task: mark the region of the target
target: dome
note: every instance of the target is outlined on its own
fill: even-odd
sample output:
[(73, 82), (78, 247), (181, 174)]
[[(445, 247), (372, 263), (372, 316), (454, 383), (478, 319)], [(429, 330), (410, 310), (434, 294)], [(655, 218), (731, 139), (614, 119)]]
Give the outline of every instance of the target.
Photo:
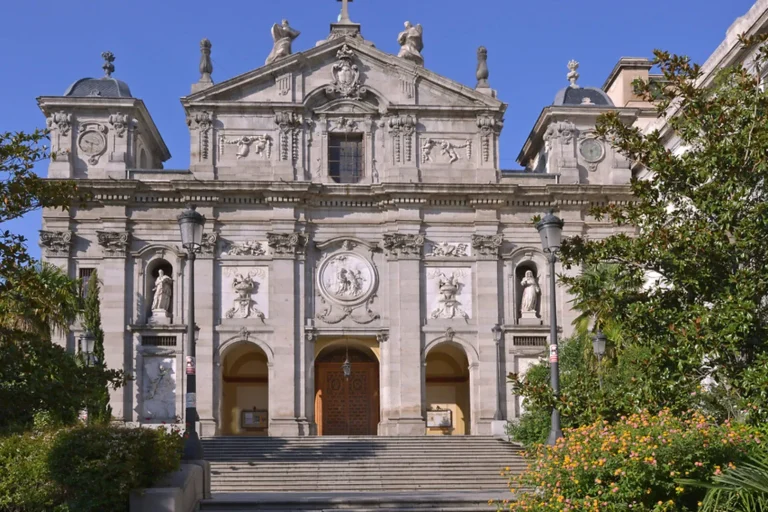
[(103, 77), (98, 79), (90, 78), (83, 78), (71, 84), (64, 94), (64, 96), (77, 97), (96, 97), (119, 98), (131, 98), (132, 96), (128, 85), (123, 81), (110, 77)]
[(579, 77), (578, 69), (579, 63), (572, 59), (568, 64), (569, 73), (567, 77), (570, 82), (569, 86), (559, 91), (556, 96), (553, 105), (558, 106), (615, 106), (610, 98), (602, 89), (591, 87), (581, 87), (576, 83)]
[(131, 98), (132, 96), (128, 85), (124, 82), (111, 76), (115, 69), (113, 63), (115, 59), (114, 55), (110, 52), (103, 52), (101, 57), (105, 60), (102, 68), (105, 72), (105, 76), (96, 79), (92, 78), (83, 78), (78, 80), (68, 87), (64, 94), (65, 97), (95, 97), (118, 98)]
[(613, 102), (604, 91), (598, 88), (590, 87), (568, 86), (558, 92), (555, 98), (554, 105), (559, 106), (613, 106)]

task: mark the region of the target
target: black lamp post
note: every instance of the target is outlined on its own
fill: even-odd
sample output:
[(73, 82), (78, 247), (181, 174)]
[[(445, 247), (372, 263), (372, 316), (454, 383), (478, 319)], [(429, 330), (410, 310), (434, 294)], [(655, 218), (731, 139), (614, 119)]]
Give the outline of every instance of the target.
[[(560, 248), (564, 222), (550, 211), (535, 225), (541, 237), (543, 251), (547, 254), (550, 265), (550, 336), (549, 356), (551, 373), (551, 385), (554, 396), (558, 400), (560, 391), (559, 380), (558, 347), (557, 332), (556, 297), (556, 285), (555, 264), (557, 259), (556, 255)], [(547, 444), (554, 445), (558, 439), (563, 436), (561, 428), (560, 413), (556, 403), (552, 410), (551, 423), (551, 428)]]
[(177, 217), (181, 233), (182, 245), (187, 251), (189, 266), (188, 303), (187, 333), (186, 340), (186, 374), (187, 386), (185, 400), (185, 439), (182, 460), (198, 460), (204, 458), (203, 449), (194, 424), (198, 419), (196, 404), (196, 369), (195, 350), (196, 332), (194, 302), (194, 264), (196, 257), (196, 252), (201, 246), (205, 216), (195, 211), (195, 205), (191, 205)]
[(601, 369), (601, 360), (605, 353), (606, 349), (607, 342), (607, 338), (599, 328), (592, 339), (593, 345), (593, 351), (598, 361), (598, 370), (599, 384), (601, 391), (603, 386), (602, 380)]
[(87, 330), (81, 334), (79, 338), (80, 344), (80, 351), (84, 356), (86, 365), (91, 366), (95, 363), (94, 359), (95, 337), (90, 331)]
[(501, 384), (501, 363), (502, 359), (501, 344), (502, 336), (503, 332), (500, 326), (497, 323), (492, 329), (493, 334), (496, 347), (496, 360), (497, 358), (496, 371), (497, 393), (496, 409), (493, 420), (502, 420), (503, 416), (502, 412), (503, 408), (503, 399), (505, 394), (500, 391), (505, 388), (498, 389)]

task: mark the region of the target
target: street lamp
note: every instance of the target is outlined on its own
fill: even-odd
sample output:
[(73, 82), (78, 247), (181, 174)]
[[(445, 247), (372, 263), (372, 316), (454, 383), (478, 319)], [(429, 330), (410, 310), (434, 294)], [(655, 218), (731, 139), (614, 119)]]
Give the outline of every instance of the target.
[(185, 401), (185, 439), (182, 460), (198, 460), (204, 458), (203, 449), (194, 424), (198, 419), (196, 404), (196, 371), (195, 350), (196, 332), (194, 302), (194, 264), (196, 257), (196, 252), (201, 246), (205, 217), (197, 212), (194, 205), (191, 205), (177, 217), (181, 234), (182, 246), (187, 250), (189, 266), (188, 303), (187, 333), (186, 340), (186, 375), (187, 385)]
[(79, 338), (80, 344), (80, 349), (85, 358), (85, 362), (87, 366), (92, 366), (94, 362), (94, 352), (96, 337), (88, 330), (87, 330), (81, 334)]
[[(559, 399), (559, 374), (556, 305), (556, 285), (555, 264), (557, 259), (556, 255), (560, 248), (564, 222), (550, 211), (535, 225), (541, 237), (543, 251), (547, 254), (550, 267), (550, 340), (549, 352), (551, 385), (555, 399)], [(547, 441), (548, 445), (555, 445), (557, 440), (563, 436), (561, 428), (560, 413), (556, 401), (552, 411), (550, 433)]]
[(496, 405), (496, 409), (493, 420), (502, 420), (503, 418), (502, 412), (503, 406), (502, 400), (506, 393), (502, 393), (501, 389), (505, 390), (505, 387), (498, 389), (501, 382), (501, 363), (502, 359), (501, 344), (502, 336), (503, 332), (501, 327), (497, 324), (492, 327), (492, 329), (494, 340), (496, 344), (496, 356), (497, 361), (496, 368), (497, 398)]
[(603, 386), (602, 379), (600, 364), (606, 350), (607, 338), (599, 328), (592, 339), (593, 345), (593, 351), (596, 356), (598, 360), (598, 370), (599, 384), (601, 391)]

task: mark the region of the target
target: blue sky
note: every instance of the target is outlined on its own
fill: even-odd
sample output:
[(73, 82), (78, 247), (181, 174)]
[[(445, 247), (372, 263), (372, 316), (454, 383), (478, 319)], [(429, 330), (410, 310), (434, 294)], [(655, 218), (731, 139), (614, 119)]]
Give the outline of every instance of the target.
[[(165, 168), (187, 168), (189, 136), (179, 98), (190, 93), (190, 85), (198, 79), (199, 41), (205, 36), (213, 42), (214, 81), (220, 82), (262, 65), (271, 48), (270, 26), (286, 17), (302, 34), (294, 43), (293, 52), (307, 50), (326, 37), (341, 5), (335, 0), (258, 0), (227, 2), (194, 0), (70, 1), (37, 0), (5, 2), (3, 13), (6, 21), (0, 34), (2, 73), (0, 84), (0, 131), (28, 131), (45, 125), (34, 98), (43, 95), (60, 95), (77, 78), (102, 75), (100, 52), (110, 49), (116, 56), (114, 76), (128, 82), (134, 96), (144, 100), (173, 156)], [(567, 63), (571, 58), (581, 62), (579, 84), (600, 87), (620, 56), (650, 56), (654, 47), (688, 55), (701, 64), (722, 40), (729, 25), (750, 8), (754, 0), (572, 0), (355, 0), (349, 5), (352, 20), (362, 24), (363, 36), (388, 53), (398, 53), (397, 35), (405, 20), (423, 24), (426, 68), (469, 86), (475, 86), (476, 47), (483, 45), (489, 49), (490, 85), (498, 91), (499, 98), (509, 104), (501, 139), (502, 168), (519, 168), (515, 159), (542, 108), (551, 103), (557, 91), (566, 85)], [(36, 256), (40, 212), (0, 227), (22, 233), (30, 240), (30, 251)], [(40, 165), (38, 172), (45, 175), (46, 165)]]

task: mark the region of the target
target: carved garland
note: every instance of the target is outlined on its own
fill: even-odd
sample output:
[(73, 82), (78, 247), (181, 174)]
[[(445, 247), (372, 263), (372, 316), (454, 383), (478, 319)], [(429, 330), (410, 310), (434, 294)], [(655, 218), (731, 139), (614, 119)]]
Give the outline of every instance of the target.
[(72, 118), (71, 114), (61, 111), (51, 114), (46, 120), (46, 124), (49, 130), (55, 127), (60, 131), (61, 135), (65, 136), (70, 133)]
[(281, 160), (288, 160), (288, 149), (290, 140), (291, 154), (291, 158), (294, 163), (298, 160), (299, 141), (298, 140), (301, 127), (304, 123), (304, 119), (301, 115), (294, 112), (286, 111), (282, 111), (275, 114), (275, 122), (279, 127), (281, 135), (281, 149), (280, 154)]
[(119, 113), (109, 115), (108, 121), (115, 131), (116, 135), (120, 138), (124, 137), (124, 135), (129, 125), (130, 119), (128, 115)]
[(393, 233), (383, 235), (384, 241), (383, 246), (389, 255), (393, 257), (406, 256), (414, 256), (419, 257), (425, 240), (423, 235)]
[(498, 134), (503, 126), (503, 122), (489, 115), (479, 115), (477, 118), (477, 125), (480, 131), (481, 136), (483, 161), (488, 162), (490, 159), (490, 144), (492, 135)]

